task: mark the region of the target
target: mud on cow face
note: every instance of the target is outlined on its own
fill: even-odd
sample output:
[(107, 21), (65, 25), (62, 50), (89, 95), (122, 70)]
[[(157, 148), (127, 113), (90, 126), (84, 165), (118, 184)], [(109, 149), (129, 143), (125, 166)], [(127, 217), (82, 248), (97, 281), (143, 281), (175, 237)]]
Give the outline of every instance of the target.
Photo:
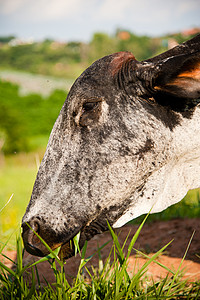
[(200, 101), (200, 35), (191, 40), (149, 60), (138, 62), (131, 53), (127, 52), (116, 53), (105, 57), (97, 61), (86, 70), (75, 82), (69, 93), (52, 131), (47, 148), (36, 178), (30, 202), (23, 218), (23, 234), (24, 244), (27, 251), (35, 255), (42, 256), (48, 252), (34, 233), (28, 228), (27, 223), (54, 249), (61, 245), (61, 255), (67, 258), (74, 254), (69, 245), (70, 240), (80, 231), (80, 246), (95, 235), (107, 230), (107, 221), (115, 227), (119, 227), (135, 217), (147, 212), (153, 207), (152, 212), (157, 212), (182, 199), (188, 189), (200, 186), (200, 109), (198, 105)]

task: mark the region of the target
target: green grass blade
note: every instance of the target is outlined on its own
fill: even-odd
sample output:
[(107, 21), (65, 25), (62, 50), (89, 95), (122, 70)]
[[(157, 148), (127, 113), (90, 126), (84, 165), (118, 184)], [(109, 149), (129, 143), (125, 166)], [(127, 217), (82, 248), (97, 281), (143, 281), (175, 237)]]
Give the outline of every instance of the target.
[(24, 300), (28, 300), (31, 299), (35, 292), (36, 288), (36, 283), (35, 276), (33, 268), (32, 269), (32, 282), (30, 290), (28, 294), (24, 299)]
[(16, 273), (8, 267), (5, 265), (0, 261), (0, 267), (15, 277), (16, 275)]
[(20, 273), (21, 276), (24, 272), (26, 270), (29, 268), (33, 268), (32, 267), (37, 265), (38, 264), (46, 261), (50, 261), (50, 259), (54, 259), (54, 257), (58, 255), (59, 252), (61, 247), (59, 247), (53, 251), (51, 250), (53, 253), (52, 255), (52, 253), (42, 258), (31, 264), (27, 265), (24, 267), (22, 269)]
[(136, 242), (139, 235), (149, 215), (151, 211), (150, 209), (150, 211), (146, 216), (142, 222), (138, 229), (134, 235), (129, 245), (128, 249), (128, 253), (126, 259), (128, 259), (128, 257), (129, 257), (133, 247), (135, 243)]
[[(126, 244), (131, 232), (131, 230), (129, 230), (129, 233), (128, 233), (122, 246), (122, 250), (123, 250)], [(120, 232), (119, 235), (120, 237)]]
[(78, 232), (78, 233), (73, 239), (75, 250), (75, 257), (79, 251), (79, 255), (80, 253), (79, 241), (80, 239), (80, 232)]
[(141, 268), (133, 278), (132, 277), (131, 284), (129, 286), (126, 298), (124, 299), (128, 299), (128, 297), (131, 293), (131, 292), (139, 279), (142, 277), (147, 269), (147, 268), (151, 262), (155, 260), (168, 246), (172, 241), (171, 240), (168, 244), (163, 247), (148, 260)]
[(82, 249), (81, 258), (84, 259), (85, 257), (87, 247), (87, 243), (88, 243), (86, 240)]
[(118, 256), (120, 264), (123, 264), (124, 258), (124, 254), (121, 247), (117, 236), (114, 232), (112, 228), (108, 222), (107, 221), (108, 228), (111, 234), (114, 244), (116, 247), (118, 251)]
[(187, 246), (186, 250), (182, 259), (180, 263), (176, 273), (173, 277), (173, 279), (171, 283), (171, 286), (168, 291), (167, 296), (169, 296), (169, 294), (176, 279), (180, 271), (180, 269), (182, 265), (188, 251), (192, 241), (195, 231), (194, 231)]
[(14, 261), (10, 258), (4, 254), (2, 252), (1, 254), (2, 256), (14, 264), (17, 265), (15, 261)]
[(23, 254), (22, 245), (22, 240), (20, 236), (16, 238), (17, 250), (17, 272), (19, 275), (23, 267), (21, 266), (23, 265), (22, 258), (22, 252)]
[[(159, 266), (163, 268), (167, 271), (174, 275), (176, 273), (161, 263), (155, 260), (154, 263), (158, 264)], [(136, 252), (148, 259), (152, 258), (150, 257), (149, 256), (134, 248), (133, 248)], [(172, 239), (171, 243), (173, 241)]]

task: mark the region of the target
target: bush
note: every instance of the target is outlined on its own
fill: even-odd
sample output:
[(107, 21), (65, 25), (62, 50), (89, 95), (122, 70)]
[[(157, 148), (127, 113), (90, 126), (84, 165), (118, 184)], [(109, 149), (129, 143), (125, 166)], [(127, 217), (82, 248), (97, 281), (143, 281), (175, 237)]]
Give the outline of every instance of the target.
[(10, 153), (30, 150), (29, 140), (34, 137), (39, 136), (46, 136), (50, 134), (52, 128), (66, 97), (66, 93), (63, 91), (55, 91), (46, 99), (45, 99), (39, 95), (33, 94), (25, 96), (20, 96), (18, 86), (5, 82), (0, 81), (0, 145), (2, 145), (2, 151), (6, 154)]
[(9, 100), (10, 99), (14, 101), (13, 96), (15, 97), (18, 92), (18, 88), (15, 86), (11, 87), (13, 85), (6, 83), (4, 85), (0, 84), (0, 148), (4, 153), (9, 154), (16, 152), (24, 151), (28, 151), (28, 146), (27, 137), (25, 133), (25, 128), (21, 122), (20, 123), (21, 118), (20, 111), (16, 109), (10, 105)]

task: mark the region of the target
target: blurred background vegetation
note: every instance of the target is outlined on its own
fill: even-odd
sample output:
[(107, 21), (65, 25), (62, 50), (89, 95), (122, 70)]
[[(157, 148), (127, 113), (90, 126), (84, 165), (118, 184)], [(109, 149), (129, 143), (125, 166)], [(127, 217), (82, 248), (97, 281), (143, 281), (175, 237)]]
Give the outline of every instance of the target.
[[(81, 73), (85, 68), (89, 66), (92, 62), (101, 57), (119, 51), (132, 51), (137, 60), (143, 60), (158, 54), (192, 37), (192, 35), (187, 36), (179, 34), (157, 38), (153, 38), (146, 36), (138, 36), (128, 31), (119, 30), (111, 37), (104, 33), (95, 33), (89, 43), (75, 42), (63, 43), (47, 39), (41, 42), (25, 42), (12, 36), (8, 37), (0, 37), (0, 59), (1, 63), (0, 68), (0, 150), (5, 154), (31, 151), (42, 146), (45, 147), (46, 139), (49, 135), (52, 127), (66, 97), (71, 84)], [(55, 80), (67, 83), (59, 87)], [(42, 79), (45, 83), (41, 86)], [(45, 144), (40, 144), (43, 139)]]
[[(62, 43), (48, 39), (40, 42), (25, 42), (13, 36), (7, 37), (0, 37), (0, 152), (0, 235), (6, 238), (12, 229), (18, 226), (29, 199), (39, 163), (43, 156), (52, 127), (66, 98), (70, 87), (73, 82), (92, 62), (101, 57), (119, 51), (131, 51), (135, 56), (137, 60), (142, 60), (158, 54), (192, 37), (194, 34), (184, 35), (180, 33), (154, 38), (146, 36), (138, 36), (128, 30), (117, 30), (112, 37), (104, 33), (95, 33), (89, 43), (77, 42)], [(175, 210), (163, 213), (162, 218), (169, 219), (170, 215), (175, 217), (182, 215), (199, 216), (199, 205), (200, 201), (198, 192), (193, 192), (184, 200), (186, 205), (182, 214), (178, 205)], [(6, 209), (2, 209), (12, 194), (14, 194), (12, 200), (7, 204)], [(190, 213), (192, 205), (195, 209), (195, 214)]]

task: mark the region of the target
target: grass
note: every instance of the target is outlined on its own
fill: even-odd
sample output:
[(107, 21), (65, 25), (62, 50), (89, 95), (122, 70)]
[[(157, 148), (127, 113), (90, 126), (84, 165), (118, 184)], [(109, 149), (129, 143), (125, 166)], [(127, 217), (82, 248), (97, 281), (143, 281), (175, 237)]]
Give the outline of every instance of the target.
[[(27, 205), (30, 198), (31, 193), (33, 184), (36, 176), (37, 170), (41, 157), (39, 154), (26, 154), (25, 153), (12, 156), (8, 156), (6, 157), (0, 156), (0, 210), (4, 207), (13, 194), (11, 201), (7, 204), (6, 208), (0, 212), (0, 234), (1, 238), (0, 242), (5, 242), (11, 234), (13, 232), (18, 228), (21, 221), (22, 216), (25, 211)], [(10, 241), (10, 245), (14, 246), (15, 242), (15, 237), (13, 236)]]
[[(9, 268), (0, 261), (0, 299), (80, 299), (94, 299), (98, 300), (103, 299), (174, 299), (199, 299), (200, 295), (200, 282), (188, 283), (181, 279), (179, 269), (175, 272), (164, 266), (157, 260), (158, 256), (165, 250), (168, 245), (166, 245), (145, 262), (144, 265), (131, 276), (129, 274), (127, 270), (127, 262), (136, 241), (147, 217), (146, 217), (133, 237), (128, 247), (128, 252), (124, 254), (124, 248), (126, 241), (122, 246), (119, 244), (118, 237), (108, 223), (113, 243), (110, 253), (104, 264), (101, 258), (101, 249), (97, 250), (99, 258), (99, 268), (95, 269), (91, 272), (87, 267), (87, 263), (93, 256), (85, 258), (86, 252), (87, 242), (83, 248), (81, 253), (78, 248), (77, 239), (75, 239), (75, 247), (81, 257), (81, 259), (77, 275), (71, 286), (66, 279), (64, 271), (64, 261), (60, 260), (58, 256), (59, 249), (52, 251), (39, 236), (38, 236), (50, 251), (49, 255), (30, 265), (23, 266), (23, 249), (21, 237), (19, 236), (16, 241), (17, 255), (17, 263), (13, 262), (15, 269)], [(168, 271), (170, 275), (157, 283), (144, 277), (149, 265), (153, 261), (161, 266)], [(45, 286), (41, 286), (39, 276), (37, 270), (37, 264), (47, 260), (54, 272), (55, 282), (51, 284), (47, 282)], [(32, 278), (30, 282), (25, 275), (28, 270), (31, 270)], [(83, 269), (87, 274), (88, 280), (84, 280)], [(115, 257), (111, 264), (111, 255)]]

